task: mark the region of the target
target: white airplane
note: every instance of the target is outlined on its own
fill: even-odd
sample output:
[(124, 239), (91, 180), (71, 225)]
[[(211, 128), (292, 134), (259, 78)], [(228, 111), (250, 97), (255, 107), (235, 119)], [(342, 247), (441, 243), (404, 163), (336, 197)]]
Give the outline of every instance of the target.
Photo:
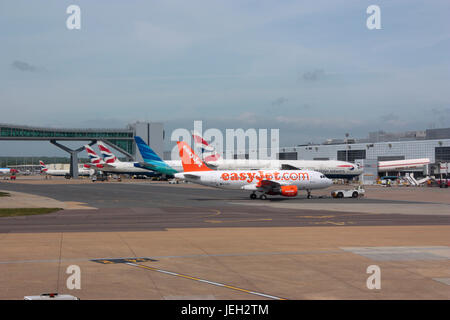
[(14, 174), (18, 173), (18, 170), (9, 168), (0, 168), (0, 174), (3, 175)]
[[(203, 158), (206, 164), (211, 168), (219, 170), (237, 170), (241, 169), (252, 170), (256, 169), (279, 170), (309, 170), (321, 172), (328, 178), (335, 179), (351, 179), (362, 174), (363, 170), (358, 164), (353, 164), (348, 162), (333, 160), (282, 160), (222, 159), (218, 153), (200, 136), (194, 133), (193, 135), (195, 143), (199, 143), (202, 150), (207, 150), (207, 156)], [(167, 174), (172, 174), (178, 172), (183, 172), (182, 160), (170, 160), (164, 161), (159, 158), (140, 137), (135, 137), (135, 141), (144, 160), (148, 168), (152, 169), (153, 165), (155, 171), (161, 172)], [(162, 161), (171, 168), (173, 172), (161, 166)]]
[(311, 197), (311, 190), (328, 188), (333, 182), (320, 172), (309, 170), (214, 170), (208, 167), (192, 150), (185, 142), (177, 142), (184, 172), (180, 173), (175, 173), (174, 177), (194, 183), (209, 186), (226, 189), (238, 189), (252, 192), (249, 198), (254, 199), (258, 198), (256, 192), (260, 193), (259, 199), (267, 199), (267, 195), (279, 195), (287, 197), (293, 197), (297, 196), (299, 190), (306, 190), (309, 198)]
[[(55, 176), (66, 176), (70, 175), (70, 170), (68, 169), (48, 169), (48, 168), (42, 160), (38, 161), (40, 162), (41, 173), (48, 175)], [(79, 167), (78, 170), (78, 174), (81, 176), (91, 176), (94, 172), (90, 165), (84, 164), (85, 165)]]
[(430, 159), (428, 158), (421, 158), (419, 159), (398, 160), (390, 161), (380, 161), (378, 164), (378, 171), (381, 172), (395, 171), (402, 170), (413, 169), (422, 168), (426, 165), (430, 163)]
[(102, 155), (103, 160), (99, 157), (91, 147), (85, 144), (85, 148), (91, 160), (91, 164), (93, 164), (97, 169), (107, 173), (138, 175), (154, 176), (157, 175), (154, 171), (142, 167), (139, 162), (123, 162), (118, 159), (103, 142), (98, 142), (97, 145)]

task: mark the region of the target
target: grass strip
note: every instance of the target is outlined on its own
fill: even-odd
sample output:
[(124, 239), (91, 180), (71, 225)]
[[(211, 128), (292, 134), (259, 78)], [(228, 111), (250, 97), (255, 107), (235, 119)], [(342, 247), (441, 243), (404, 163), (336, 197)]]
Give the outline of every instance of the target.
[(0, 217), (6, 217), (21, 216), (36, 215), (52, 213), (58, 211), (63, 210), (60, 208), (0, 208)]

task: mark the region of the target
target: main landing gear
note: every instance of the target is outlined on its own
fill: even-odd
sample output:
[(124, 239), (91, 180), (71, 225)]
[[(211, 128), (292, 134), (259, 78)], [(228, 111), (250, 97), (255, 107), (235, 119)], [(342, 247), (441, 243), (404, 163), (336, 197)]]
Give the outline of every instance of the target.
[(311, 197), (311, 190), (307, 190), (307, 199), (311, 199), (312, 195)]
[[(261, 194), (259, 197), (259, 199), (264, 200), (268, 199), (266, 198), (268, 197), (264, 194)], [(250, 196), (251, 197), (249, 198), (253, 200), (257, 198), (257, 195), (254, 193), (253, 192)]]

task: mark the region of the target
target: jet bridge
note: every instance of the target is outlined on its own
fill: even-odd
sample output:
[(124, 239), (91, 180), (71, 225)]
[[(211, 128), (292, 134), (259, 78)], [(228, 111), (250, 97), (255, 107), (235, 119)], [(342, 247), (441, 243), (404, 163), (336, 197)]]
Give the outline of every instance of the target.
[(84, 129), (40, 127), (6, 124), (0, 124), (0, 140), (27, 141), (48, 141), (52, 144), (65, 151), (70, 154), (70, 172), (73, 178), (78, 178), (78, 153), (84, 150), (84, 148), (72, 149), (61, 143), (63, 142), (72, 141), (89, 141), (89, 145), (94, 145), (97, 141), (101, 141), (123, 154), (130, 160), (140, 158), (134, 141), (134, 136), (139, 135), (143, 137), (144, 141), (148, 144), (161, 156), (163, 155), (163, 127), (162, 123), (137, 122), (129, 125), (123, 129)]

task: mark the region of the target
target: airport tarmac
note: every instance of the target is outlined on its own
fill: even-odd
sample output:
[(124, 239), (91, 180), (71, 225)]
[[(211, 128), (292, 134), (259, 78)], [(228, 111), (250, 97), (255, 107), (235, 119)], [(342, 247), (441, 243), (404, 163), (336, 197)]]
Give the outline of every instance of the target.
[[(0, 299), (21, 299), (25, 296), (54, 291), (73, 294), (83, 299), (383, 299), (450, 299), (450, 213), (447, 190), (431, 188), (366, 188), (367, 196), (360, 199), (307, 198), (304, 194), (295, 199), (275, 198), (271, 201), (249, 200), (247, 192), (219, 190), (186, 184), (149, 183), (145, 181), (111, 183), (59, 183), (30, 180), (26, 182), (0, 182), (0, 190), (34, 195), (35, 203), (45, 204), (47, 199), (63, 204), (76, 202), (76, 207), (45, 215), (1, 218), (0, 231)], [(66, 267), (77, 264), (81, 269), (81, 290), (66, 289)], [(378, 265), (381, 269), (381, 289), (369, 290), (366, 285), (369, 265)], [(328, 197), (332, 189), (313, 192), (316, 197)]]

